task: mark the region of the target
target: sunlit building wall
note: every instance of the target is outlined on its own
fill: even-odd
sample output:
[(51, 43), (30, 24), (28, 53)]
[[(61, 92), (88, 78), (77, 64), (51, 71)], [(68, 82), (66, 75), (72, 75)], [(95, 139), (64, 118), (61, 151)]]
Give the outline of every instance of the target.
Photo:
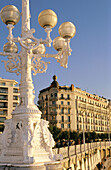
[(13, 80), (0, 78), (0, 131), (2, 131), (4, 126), (4, 122), (6, 119), (10, 119), (11, 117), (11, 113), (15, 108), (19, 102), (19, 87), (15, 86), (19, 83), (17, 81)]
[(74, 87), (73, 83), (70, 87), (68, 86), (59, 86), (59, 84), (57, 81), (57, 77), (53, 75), (53, 81), (49, 87), (44, 89), (40, 91), (38, 105), (39, 103), (39, 107), (42, 112), (42, 118), (49, 121), (52, 124), (57, 126), (58, 128), (62, 128), (63, 130), (67, 130), (69, 129), (73, 131), (74, 130), (83, 131), (83, 127), (85, 131), (87, 131), (106, 132), (110, 131), (111, 129), (110, 120), (111, 108), (111, 104), (110, 100), (106, 99), (103, 97), (98, 96), (94, 94), (91, 94), (87, 92), (80, 89), (81, 88), (75, 87)]

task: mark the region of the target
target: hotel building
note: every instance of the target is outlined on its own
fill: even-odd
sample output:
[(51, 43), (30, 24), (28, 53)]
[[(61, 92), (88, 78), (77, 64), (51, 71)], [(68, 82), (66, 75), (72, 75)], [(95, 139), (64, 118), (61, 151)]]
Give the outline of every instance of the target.
[(53, 79), (53, 81), (50, 86), (40, 91), (38, 105), (39, 103), (39, 108), (42, 112), (42, 118), (49, 121), (51, 124), (55, 125), (59, 128), (61, 128), (64, 130), (68, 130), (68, 129), (77, 131), (82, 131), (84, 127), (85, 132), (86, 131), (91, 131), (102, 132), (100, 133), (111, 131), (111, 123), (110, 125), (111, 119), (111, 115), (110, 117), (111, 111), (111, 101), (102, 97), (98, 96), (95, 94), (91, 94), (76, 87), (74, 87), (73, 83), (70, 87), (68, 86), (59, 86), (59, 83), (57, 82), (57, 78), (54, 74)]
[(4, 123), (5, 119), (10, 119), (11, 117), (11, 113), (15, 108), (19, 102), (19, 97), (18, 99), (19, 93), (19, 87), (17, 87), (15, 86), (19, 83), (17, 81), (13, 80), (6, 79), (0, 78), (0, 132), (2, 131), (4, 127)]

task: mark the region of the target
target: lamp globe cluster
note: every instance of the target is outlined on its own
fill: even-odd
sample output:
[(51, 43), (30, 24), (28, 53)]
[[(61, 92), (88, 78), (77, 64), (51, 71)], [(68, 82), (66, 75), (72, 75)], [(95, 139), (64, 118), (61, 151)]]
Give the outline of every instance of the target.
[[(73, 38), (76, 32), (76, 29), (73, 23), (69, 22), (65, 22), (61, 24), (59, 28), (59, 32), (60, 36), (55, 38), (53, 41), (53, 46), (55, 50), (59, 51), (63, 49), (63, 48), (67, 46), (66, 40), (69, 39)], [(17, 8), (15, 6), (11, 5), (8, 5), (1, 9), (0, 15), (2, 20), (6, 25), (10, 24), (14, 25), (18, 23), (20, 19), (21, 14)], [(51, 28), (55, 27), (55, 26), (57, 23), (57, 16), (55, 12), (50, 9), (46, 9), (41, 12), (38, 17), (38, 21), (41, 27), (45, 28), (44, 29), (48, 27)], [(5, 52), (11, 52), (16, 53), (18, 52), (18, 48), (17, 45), (13, 42), (9, 42), (5, 44), (3, 49), (4, 49)], [(44, 45), (43, 44), (39, 44), (39, 46), (35, 49), (33, 51), (34, 54), (44, 54), (46, 50)]]

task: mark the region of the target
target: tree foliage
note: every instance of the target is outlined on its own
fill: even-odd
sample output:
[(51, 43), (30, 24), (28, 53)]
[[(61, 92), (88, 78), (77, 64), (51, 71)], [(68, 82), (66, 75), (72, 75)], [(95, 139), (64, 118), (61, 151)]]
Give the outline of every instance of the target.
[[(51, 124), (49, 125), (49, 129), (51, 133), (52, 134), (55, 141), (58, 142), (56, 141), (65, 139), (66, 140), (73, 139), (77, 145), (78, 141), (80, 141), (82, 144), (83, 140), (83, 134), (81, 131), (79, 134), (79, 131), (62, 131), (62, 130), (61, 128), (57, 128), (57, 127)], [(101, 133), (97, 133), (94, 131), (92, 132), (85, 132), (85, 141), (88, 142), (93, 141), (97, 141), (99, 139), (103, 140), (107, 139), (108, 141), (109, 136), (108, 138), (108, 133), (103, 133), (99, 134)]]

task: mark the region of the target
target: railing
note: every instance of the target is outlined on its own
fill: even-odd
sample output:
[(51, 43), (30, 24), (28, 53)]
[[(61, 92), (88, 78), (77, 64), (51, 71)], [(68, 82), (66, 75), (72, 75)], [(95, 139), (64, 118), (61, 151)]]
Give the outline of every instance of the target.
[(53, 153), (55, 154), (59, 154), (58, 153), (62, 155), (64, 159), (69, 157), (69, 155), (72, 156), (80, 153), (85, 152), (91, 149), (96, 149), (100, 148), (100, 149), (104, 147), (106, 148), (107, 147), (111, 146), (111, 140), (110, 142), (108, 141), (106, 142), (99, 142), (89, 143), (77, 145), (69, 146), (69, 152), (68, 150), (68, 146), (66, 147), (64, 147), (53, 149)]

